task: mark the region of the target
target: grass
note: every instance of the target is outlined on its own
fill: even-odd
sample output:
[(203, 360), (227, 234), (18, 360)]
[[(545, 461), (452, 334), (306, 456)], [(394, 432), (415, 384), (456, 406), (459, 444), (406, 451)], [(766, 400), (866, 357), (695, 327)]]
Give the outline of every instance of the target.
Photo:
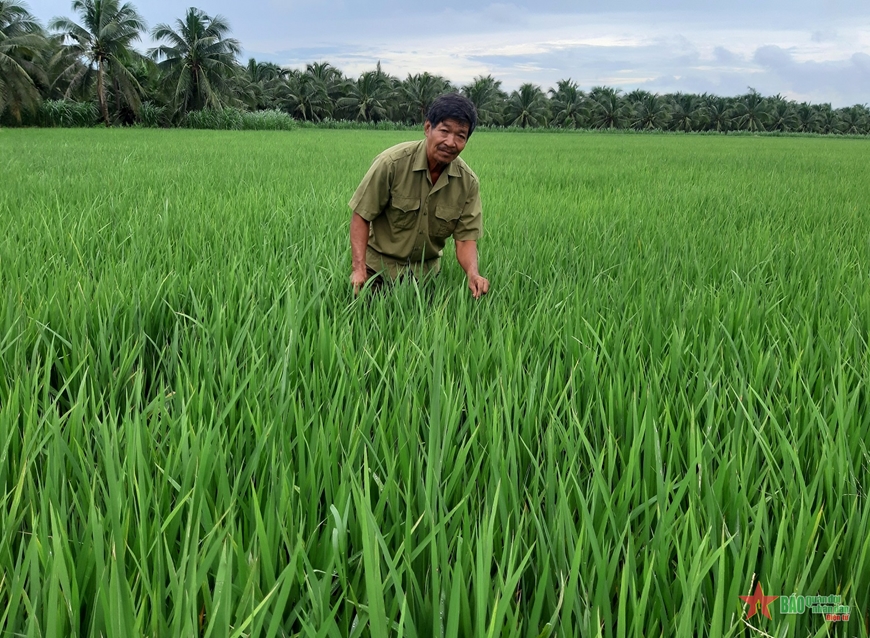
[[(870, 554), (868, 355), (870, 324), (870, 171), (865, 140), (656, 136), (475, 134), (463, 156), (481, 177), (486, 235), (480, 243), (482, 273), (493, 282), (489, 296), (474, 303), (449, 247), (442, 274), (432, 286), (401, 285), (387, 294), (353, 300), (349, 291), (348, 200), (375, 153), (416, 133), (303, 130), (288, 132), (97, 130), (0, 131), (0, 531), (0, 636), (762, 636), (868, 636)], [(841, 595), (852, 613), (846, 624), (809, 614), (752, 616), (742, 600), (760, 581), (766, 595)]]

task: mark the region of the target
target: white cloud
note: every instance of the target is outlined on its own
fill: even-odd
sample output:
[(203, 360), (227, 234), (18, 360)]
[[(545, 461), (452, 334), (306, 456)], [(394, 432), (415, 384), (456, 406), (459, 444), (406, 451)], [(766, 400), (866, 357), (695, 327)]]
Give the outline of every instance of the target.
[[(614, 0), (608, 3), (586, 0), (443, 0), (437, 5), (416, 5), (396, 0), (326, 0), (314, 4), (297, 0), (254, 0), (245, 4), (227, 0), (209, 0), (207, 12), (224, 14), (249, 55), (297, 66), (315, 60), (328, 60), (352, 76), (369, 69), (380, 59), (387, 71), (401, 77), (424, 71), (441, 74), (461, 85), (477, 75), (491, 73), (512, 90), (525, 81), (551, 87), (558, 79), (571, 77), (586, 87), (606, 83), (630, 90), (640, 85), (658, 91), (709, 91), (727, 95), (745, 91), (749, 84), (766, 93), (777, 93), (843, 105), (870, 99), (865, 60), (870, 54), (870, 4), (865, 0), (767, 0), (732, 0), (727, 4), (711, 5), (688, 0), (659, 0), (653, 9), (647, 0)], [(168, 0), (133, 1), (151, 23), (171, 22), (183, 14), (183, 9)], [(43, 22), (56, 15), (72, 15), (68, 0), (28, 0), (34, 12)]]

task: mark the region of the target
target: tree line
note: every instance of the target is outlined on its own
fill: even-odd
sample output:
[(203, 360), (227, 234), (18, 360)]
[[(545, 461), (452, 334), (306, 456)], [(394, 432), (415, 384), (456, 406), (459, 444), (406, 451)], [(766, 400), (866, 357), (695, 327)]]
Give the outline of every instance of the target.
[[(457, 90), (475, 102), (482, 126), (702, 131), (767, 131), (833, 134), (870, 134), (870, 110), (865, 104), (842, 108), (787, 100), (782, 95), (764, 96), (753, 89), (734, 97), (687, 93), (657, 94), (642, 90), (627, 92), (601, 85), (585, 91), (569, 78), (546, 90), (530, 82), (509, 93), (490, 74), (458, 87), (444, 77), (426, 72), (399, 78), (382, 71), (381, 64), (353, 79), (328, 62), (312, 62), (303, 69), (290, 69), (253, 59), (240, 63), (241, 43), (230, 36), (230, 26), (224, 18), (193, 7), (173, 23), (161, 23), (149, 30), (134, 5), (116, 0), (72, 0), (73, 18), (54, 17), (45, 28), (19, 0), (0, 0), (0, 123), (8, 125), (52, 123), (167, 126), (180, 125), (194, 114), (210, 111), (271, 112), (310, 122), (341, 120), (372, 123), (422, 124), (431, 100), (444, 93)], [(147, 32), (157, 45), (142, 53), (133, 47)]]

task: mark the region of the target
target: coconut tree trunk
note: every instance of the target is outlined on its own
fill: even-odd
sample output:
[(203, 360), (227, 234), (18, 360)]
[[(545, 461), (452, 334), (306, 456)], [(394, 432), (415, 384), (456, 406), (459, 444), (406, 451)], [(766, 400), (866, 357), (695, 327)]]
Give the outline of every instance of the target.
[(193, 98), (193, 110), (199, 110), (205, 108), (205, 103), (201, 98), (199, 82), (199, 69), (197, 64), (193, 64), (191, 69), (193, 82), (192, 84), (193, 88), (192, 92)]
[(103, 60), (101, 57), (98, 63), (97, 82), (98, 101), (106, 128), (110, 126), (107, 106), (105, 94), (104, 79), (104, 67)]

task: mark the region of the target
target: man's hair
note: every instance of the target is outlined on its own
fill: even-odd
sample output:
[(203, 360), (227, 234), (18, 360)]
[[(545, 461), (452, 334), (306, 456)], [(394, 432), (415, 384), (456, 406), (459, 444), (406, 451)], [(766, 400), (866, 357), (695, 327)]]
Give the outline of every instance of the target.
[(472, 101), (457, 93), (448, 93), (440, 96), (433, 101), (428, 111), (426, 118), (433, 128), (445, 120), (453, 120), (469, 125), (469, 138), (476, 127), (477, 119), (476, 109)]

